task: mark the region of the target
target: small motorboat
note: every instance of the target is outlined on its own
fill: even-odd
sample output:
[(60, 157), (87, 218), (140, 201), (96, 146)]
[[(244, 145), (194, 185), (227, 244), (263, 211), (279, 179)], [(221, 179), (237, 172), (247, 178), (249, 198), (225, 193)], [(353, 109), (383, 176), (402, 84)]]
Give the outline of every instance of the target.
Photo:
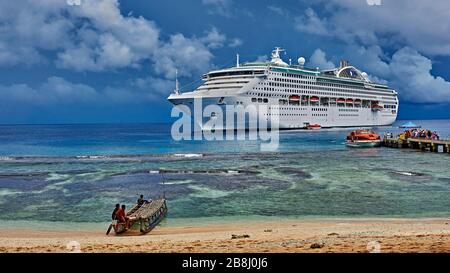
[(322, 128), (320, 124), (310, 124), (306, 126), (306, 129), (311, 130), (317, 130)]
[(356, 130), (347, 135), (347, 140), (346, 145), (350, 147), (363, 148), (373, 147), (377, 147), (381, 146), (381, 142), (382, 142), (380, 135), (378, 135), (375, 131), (371, 130)]

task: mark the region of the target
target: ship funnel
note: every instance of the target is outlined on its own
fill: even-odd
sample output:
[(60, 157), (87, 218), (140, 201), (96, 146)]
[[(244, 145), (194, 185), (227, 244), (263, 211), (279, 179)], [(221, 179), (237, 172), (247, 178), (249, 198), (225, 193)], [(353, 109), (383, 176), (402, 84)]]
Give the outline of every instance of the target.
[(349, 61), (347, 60), (341, 60), (340, 63), (340, 68), (343, 68), (349, 66)]

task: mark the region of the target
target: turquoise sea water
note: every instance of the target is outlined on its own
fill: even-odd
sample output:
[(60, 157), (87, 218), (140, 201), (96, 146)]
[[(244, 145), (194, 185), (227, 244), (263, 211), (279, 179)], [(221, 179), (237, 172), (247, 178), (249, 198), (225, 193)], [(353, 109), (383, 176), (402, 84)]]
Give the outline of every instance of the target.
[[(446, 154), (424, 153), (406, 149), (375, 148), (371, 149), (351, 149), (344, 145), (345, 136), (351, 129), (312, 131), (281, 131), (279, 149), (274, 152), (261, 152), (259, 141), (188, 141), (176, 142), (170, 138), (170, 124), (132, 124), (124, 125), (28, 125), (0, 126), (0, 219), (3, 225), (53, 222), (57, 225), (76, 222), (81, 226), (108, 222), (114, 203), (132, 204), (140, 193), (155, 197), (166, 192), (170, 213), (165, 224), (174, 225), (188, 221), (202, 222), (276, 218), (283, 219), (322, 217), (450, 217), (450, 156)], [(414, 122), (441, 133), (441, 137), (450, 137), (450, 120), (436, 120)], [(390, 127), (375, 128), (380, 132), (398, 132), (400, 121)], [(157, 173), (164, 168), (165, 174)]]

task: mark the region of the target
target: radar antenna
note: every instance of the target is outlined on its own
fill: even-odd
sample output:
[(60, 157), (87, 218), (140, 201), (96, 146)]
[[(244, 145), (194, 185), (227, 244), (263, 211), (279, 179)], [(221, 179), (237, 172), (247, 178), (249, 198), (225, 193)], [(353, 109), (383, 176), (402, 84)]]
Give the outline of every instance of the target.
[(275, 48), (272, 52), (272, 56), (273, 60), (275, 58), (280, 58), (280, 52), (285, 52), (285, 50), (280, 47), (275, 47)]
[(272, 52), (271, 58), (272, 56), (271, 62), (276, 64), (284, 66), (288, 66), (288, 64), (283, 61), (280, 56), (280, 52), (285, 52), (285, 50), (279, 47), (275, 47), (275, 48)]

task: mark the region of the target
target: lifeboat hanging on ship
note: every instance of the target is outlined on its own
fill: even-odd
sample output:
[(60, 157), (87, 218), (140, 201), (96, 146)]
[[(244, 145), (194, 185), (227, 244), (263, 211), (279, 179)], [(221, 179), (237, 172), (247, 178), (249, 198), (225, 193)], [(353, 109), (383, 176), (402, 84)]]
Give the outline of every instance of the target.
[(338, 100), (337, 98), (337, 103), (345, 103), (345, 99), (341, 98), (339, 98)]
[(383, 108), (383, 106), (377, 105), (373, 105), (372, 107), (372, 111), (381, 111)]
[(384, 107), (381, 105), (380, 104), (378, 101), (373, 101), (371, 107), (373, 112), (374, 111), (381, 111)]
[(319, 97), (315, 96), (314, 96), (310, 98), (310, 101), (313, 102), (318, 102), (319, 101)]
[(377, 147), (381, 146), (381, 139), (380, 135), (375, 132), (375, 131), (367, 129), (368, 130), (358, 130), (352, 131), (349, 135), (348, 133), (346, 145), (350, 147), (364, 148), (371, 147)]
[(296, 95), (293, 95), (289, 96), (289, 101), (296, 101), (296, 102), (300, 101), (300, 96)]

